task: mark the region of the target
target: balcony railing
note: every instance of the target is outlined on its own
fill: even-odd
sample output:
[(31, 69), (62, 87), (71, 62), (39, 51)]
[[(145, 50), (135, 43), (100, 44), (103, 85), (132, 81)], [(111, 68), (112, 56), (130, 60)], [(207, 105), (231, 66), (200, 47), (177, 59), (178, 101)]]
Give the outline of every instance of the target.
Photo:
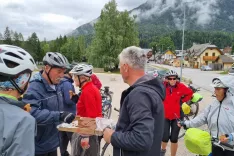
[(217, 56), (203, 56), (203, 60), (206, 61), (214, 61), (219, 57)]

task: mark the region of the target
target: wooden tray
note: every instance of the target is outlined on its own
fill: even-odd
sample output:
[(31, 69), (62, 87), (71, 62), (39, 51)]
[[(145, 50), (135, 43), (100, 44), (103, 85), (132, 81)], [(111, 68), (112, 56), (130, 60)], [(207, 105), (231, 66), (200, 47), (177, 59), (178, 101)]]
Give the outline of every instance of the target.
[(103, 131), (101, 131), (93, 129), (84, 128), (76, 127), (72, 128), (74, 127), (70, 128), (67, 128), (61, 127), (57, 129), (60, 131), (72, 132), (81, 134), (86, 135), (94, 135), (101, 136), (103, 135)]
[(73, 127), (69, 128), (63, 127), (59, 127), (58, 130), (61, 131), (72, 132), (81, 134), (86, 135), (94, 135), (101, 136), (103, 135), (103, 131), (97, 130), (96, 129), (96, 122), (95, 118), (91, 118), (83, 117), (76, 116), (75, 120), (73, 121), (78, 120), (78, 127)]

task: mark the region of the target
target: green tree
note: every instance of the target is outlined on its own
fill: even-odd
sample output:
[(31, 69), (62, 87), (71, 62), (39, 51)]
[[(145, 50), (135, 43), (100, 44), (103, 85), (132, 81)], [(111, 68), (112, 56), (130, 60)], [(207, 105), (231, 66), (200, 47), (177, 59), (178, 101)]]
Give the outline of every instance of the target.
[(1, 33), (0, 34), (0, 44), (2, 44), (4, 39)]
[(28, 39), (25, 46), (25, 49), (28, 50), (35, 60), (36, 61), (41, 61), (44, 55), (42, 51), (39, 39), (37, 36), (38, 35), (34, 32)]
[(96, 66), (108, 68), (112, 68), (112, 67), (117, 65), (118, 64), (118, 60), (117, 59), (118, 55), (122, 50), (122, 49), (132, 45), (136, 45), (136, 47), (139, 43), (138, 34), (136, 26), (134, 20), (134, 18), (130, 17), (128, 11), (120, 12), (117, 9), (117, 5), (115, 1), (116, 0), (111, 0), (110, 2), (105, 5), (101, 12), (101, 14), (100, 18), (96, 24), (95, 25), (95, 35), (90, 47), (88, 48), (89, 52), (88, 50), (89, 61)]
[(155, 63), (156, 61), (155, 57), (156, 53), (159, 53), (158, 45), (160, 44), (156, 42), (152, 42), (148, 45), (150, 45), (150, 47), (152, 50), (154, 57)]
[(86, 50), (85, 40), (84, 36), (79, 36), (77, 41), (78, 43), (78, 49), (80, 53), (81, 56), (85, 56), (85, 48)]
[(81, 53), (80, 55), (78, 40), (75, 40), (74, 37), (70, 37), (72, 38), (68, 38), (67, 42), (61, 47), (61, 51), (67, 58), (70, 62), (76, 61), (76, 62), (80, 60), (81, 58)]
[(51, 51), (50, 50), (49, 44), (47, 43), (43, 45), (42, 49), (44, 53)]
[(66, 35), (64, 35), (63, 39), (63, 43), (64, 45), (67, 41), (67, 39)]
[(63, 39), (61, 35), (60, 34), (58, 41), (58, 51), (60, 51), (61, 46), (62, 48), (63, 43)]
[(19, 38), (19, 34), (16, 32), (15, 32), (13, 37), (14, 43), (14, 45), (18, 46), (22, 46), (21, 45)]
[(50, 51), (55, 52), (57, 51), (56, 41), (54, 40), (55, 41), (51, 41), (49, 42), (50, 50)]
[(173, 52), (175, 50), (175, 46), (174, 43), (170, 37), (163, 37), (161, 38), (160, 39), (158, 45), (160, 48), (162, 52), (163, 52), (168, 49), (172, 50)]
[(23, 37), (22, 33), (19, 33), (19, 40), (23, 42), (24, 41), (24, 37)]
[(6, 44), (10, 44), (11, 46), (12, 42), (11, 36), (10, 32), (9, 27), (6, 27), (4, 34), (4, 43)]
[(44, 41), (44, 42), (41, 43), (41, 45), (42, 48), (41, 49), (43, 57), (46, 53), (47, 52), (51, 51), (50, 50), (50, 48), (49, 44)]

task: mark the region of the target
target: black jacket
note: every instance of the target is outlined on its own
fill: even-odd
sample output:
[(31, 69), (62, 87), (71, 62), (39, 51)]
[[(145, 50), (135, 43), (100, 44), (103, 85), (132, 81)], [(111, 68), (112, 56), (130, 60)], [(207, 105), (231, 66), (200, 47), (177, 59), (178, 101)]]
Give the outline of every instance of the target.
[(161, 148), (161, 142), (163, 134), (164, 120), (164, 116), (163, 101), (165, 97), (165, 89), (161, 81), (157, 78), (152, 77), (146, 75), (139, 79), (134, 85), (130, 87), (122, 93), (120, 110), (120, 114), (118, 122), (116, 126), (116, 130), (113, 134), (111, 138), (111, 143), (113, 146), (114, 152), (113, 156), (159, 156)]

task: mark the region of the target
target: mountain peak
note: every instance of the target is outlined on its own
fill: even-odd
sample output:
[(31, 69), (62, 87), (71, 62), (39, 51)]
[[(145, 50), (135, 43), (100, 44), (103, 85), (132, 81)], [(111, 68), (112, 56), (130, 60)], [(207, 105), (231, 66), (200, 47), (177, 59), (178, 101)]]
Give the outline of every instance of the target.
[[(186, 29), (194, 30), (223, 31), (228, 31), (226, 32), (234, 31), (234, 0), (208, 0), (210, 1), (204, 0), (148, 0), (147, 2), (134, 9), (129, 12), (131, 16), (136, 15), (136, 21), (139, 26), (140, 30), (142, 30), (140, 33), (144, 34), (147, 30), (147, 25), (163, 26), (169, 29), (174, 30), (182, 28), (183, 20), (183, 13), (185, 7), (186, 23)], [(93, 25), (98, 19), (98, 18), (88, 23), (77, 28), (77, 29), (69, 34), (73, 36), (81, 35), (85, 35), (94, 33)]]

